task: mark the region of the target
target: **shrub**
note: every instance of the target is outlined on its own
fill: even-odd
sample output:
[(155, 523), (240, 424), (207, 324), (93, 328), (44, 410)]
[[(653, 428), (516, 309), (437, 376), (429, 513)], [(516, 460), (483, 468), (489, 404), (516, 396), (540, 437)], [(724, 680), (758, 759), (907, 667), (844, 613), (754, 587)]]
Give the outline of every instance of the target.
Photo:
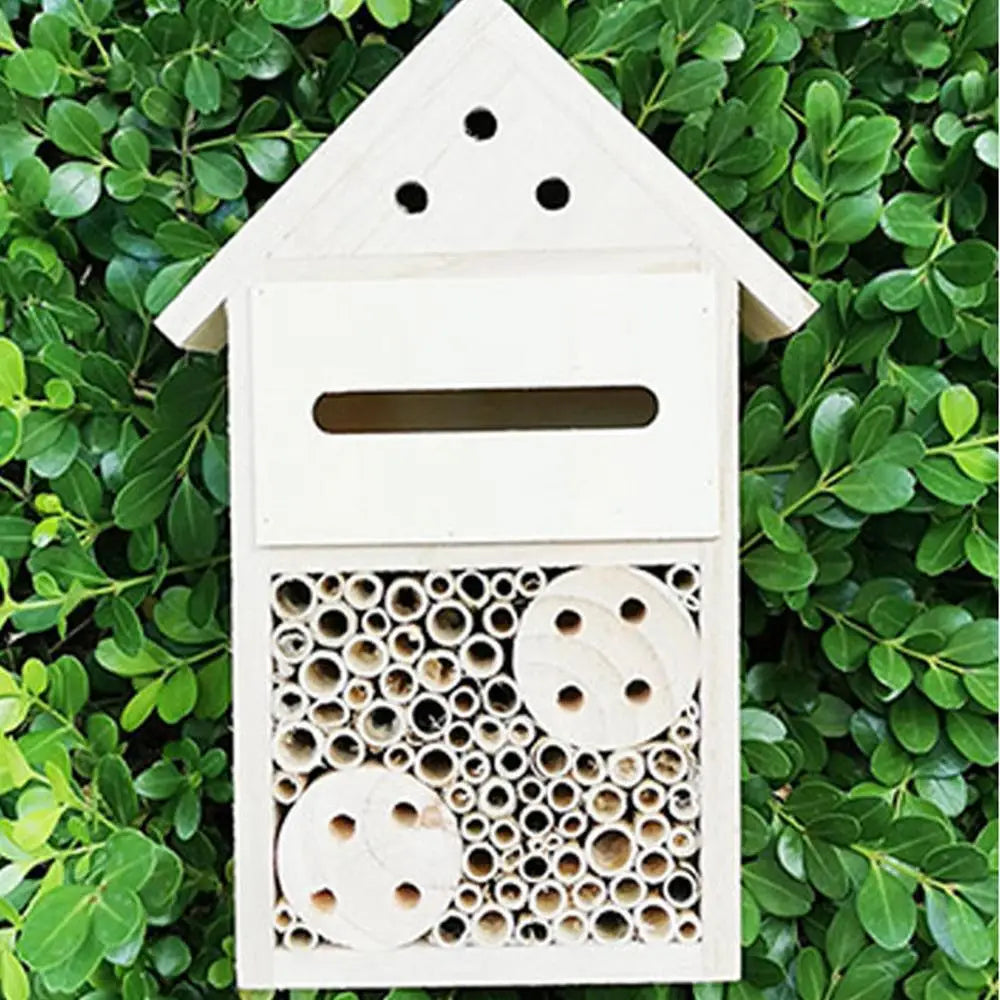
[[(824, 305), (813, 321), (786, 343), (743, 350), (743, 602), (743, 982), (694, 987), (698, 999), (889, 1000), (938, 1000), (996, 994), (996, 494), (996, 6), (989, 0), (792, 0), (785, 6), (739, 0), (525, 0), (525, 15), (597, 87), (807, 284)], [(0, 232), (4, 338), (0, 340), (0, 580), (6, 668), (0, 674), (1, 986), (6, 999), (232, 996), (226, 468), (224, 357), (180, 357), (152, 327), (151, 318), (336, 124), (342, 121), (440, 13), (440, 0), (213, 0), (149, 0), (148, 7), (97, 0), (8, 1), (0, 18)]]

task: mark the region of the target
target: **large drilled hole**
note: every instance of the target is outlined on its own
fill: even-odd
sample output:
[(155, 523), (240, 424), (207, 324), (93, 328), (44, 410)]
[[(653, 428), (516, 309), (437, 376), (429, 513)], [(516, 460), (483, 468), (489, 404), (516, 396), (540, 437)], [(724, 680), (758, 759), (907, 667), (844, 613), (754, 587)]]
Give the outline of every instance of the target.
[(315, 940), (313, 933), (308, 928), (302, 927), (297, 927), (290, 932), (288, 936), (288, 942), (293, 948), (300, 949), (305, 949), (311, 947)]
[(312, 905), (323, 912), (330, 912), (335, 908), (336, 902), (336, 897), (332, 890), (325, 888), (312, 893), (310, 900)]
[(305, 582), (297, 579), (286, 579), (276, 589), (275, 597), (277, 605), (284, 614), (289, 617), (294, 617), (304, 614), (308, 609), (312, 600), (312, 595), (309, 587)]
[(483, 107), (476, 107), (465, 116), (464, 127), (466, 134), (477, 141), (484, 141), (490, 139), (496, 134), (498, 126), (496, 117), (491, 111)]
[(556, 616), (554, 622), (556, 630), (564, 635), (575, 635), (582, 629), (582, 618), (579, 613), (571, 609), (563, 609)]
[(619, 870), (627, 864), (631, 856), (631, 846), (628, 836), (619, 830), (606, 830), (597, 836), (593, 842), (592, 853), (595, 862), (606, 871)]
[(406, 214), (420, 214), (428, 208), (429, 199), (427, 191), (424, 186), (415, 181), (409, 181), (402, 184), (396, 189), (395, 198), (397, 204)]
[(624, 939), (628, 935), (629, 925), (624, 915), (614, 910), (605, 910), (597, 916), (594, 926), (596, 937), (606, 941), (616, 941)]
[(640, 599), (633, 597), (629, 597), (621, 603), (619, 610), (620, 617), (625, 621), (631, 624), (638, 624), (642, 622), (646, 616), (647, 612), (646, 605)]
[(421, 893), (419, 888), (410, 882), (404, 882), (395, 887), (394, 893), (394, 897), (396, 904), (405, 909), (411, 909), (415, 907), (419, 904), (421, 897)]
[(347, 814), (338, 814), (331, 819), (329, 823), (329, 830), (337, 839), (346, 841), (353, 837), (356, 827), (356, 820), (351, 816)]
[(632, 704), (637, 706), (646, 704), (650, 699), (652, 692), (651, 688), (648, 682), (641, 678), (636, 678), (628, 682), (624, 690), (625, 698)]
[(557, 704), (564, 710), (572, 712), (577, 712), (583, 707), (584, 701), (584, 694), (582, 690), (574, 685), (570, 684), (563, 687), (557, 693)]
[(549, 211), (555, 211), (564, 208), (570, 200), (570, 190), (565, 181), (557, 177), (552, 177), (544, 180), (537, 185), (535, 194), (538, 204), (543, 208)]

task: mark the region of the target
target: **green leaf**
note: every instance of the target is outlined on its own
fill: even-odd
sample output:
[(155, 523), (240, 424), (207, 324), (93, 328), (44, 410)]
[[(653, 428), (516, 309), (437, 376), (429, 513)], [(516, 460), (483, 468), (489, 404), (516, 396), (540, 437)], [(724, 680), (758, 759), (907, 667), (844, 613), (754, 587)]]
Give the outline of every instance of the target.
[(905, 749), (915, 754), (926, 753), (934, 746), (939, 734), (939, 718), (935, 708), (924, 696), (910, 689), (890, 705), (889, 720), (893, 733)]
[(781, 382), (787, 396), (796, 405), (803, 403), (820, 380), (826, 359), (824, 346), (819, 336), (814, 331), (807, 329), (797, 334), (787, 343), (781, 365)]
[(834, 86), (826, 80), (820, 80), (811, 84), (805, 94), (805, 118), (810, 139), (817, 150), (824, 151), (832, 147), (834, 138), (840, 130), (842, 119), (842, 107), (839, 94)]
[(921, 572), (930, 576), (937, 576), (960, 564), (964, 557), (964, 541), (970, 526), (970, 516), (966, 514), (961, 516), (944, 520), (931, 525), (919, 543), (916, 556), (916, 565)]
[(143, 303), (151, 313), (156, 314), (163, 310), (176, 296), (200, 267), (200, 259), (190, 259), (172, 263), (161, 269), (149, 283), (143, 296)]
[(916, 927), (917, 912), (913, 897), (901, 881), (877, 865), (872, 865), (858, 892), (856, 903), (859, 919), (866, 932), (882, 947), (891, 951), (904, 947), (911, 938)]
[(905, 25), (901, 34), (902, 47), (907, 56), (918, 66), (928, 69), (938, 69), (946, 64), (951, 53), (946, 37), (930, 21), (916, 20)]
[(83, 944), (91, 925), (91, 909), (93, 904), (92, 887), (80, 885), (63, 885), (52, 889), (36, 901), (30, 909), (18, 939), (18, 954), (33, 969), (42, 970), (56, 967), (70, 954)]
[(229, 154), (217, 151), (207, 151), (193, 155), (192, 164), (195, 177), (201, 187), (209, 194), (223, 199), (230, 200), (240, 197), (245, 190), (247, 179), (245, 170), (236, 158)]
[(107, 949), (114, 949), (131, 939), (140, 929), (144, 921), (144, 911), (139, 898), (133, 890), (119, 883), (98, 889), (93, 915), (93, 930), (99, 942)]
[(104, 887), (124, 887), (138, 892), (153, 872), (156, 861), (157, 845), (143, 834), (129, 828), (113, 833), (105, 843)]
[(127, 703), (121, 713), (120, 720), (122, 728), (128, 732), (133, 731), (144, 723), (154, 709), (164, 682), (162, 678), (157, 678), (140, 689)]
[(942, 274), (953, 284), (963, 287), (979, 285), (987, 281), (995, 274), (997, 262), (997, 253), (994, 247), (982, 240), (968, 240), (951, 246), (935, 258), (935, 264)]
[(814, 897), (812, 890), (807, 885), (793, 879), (780, 868), (773, 860), (763, 858), (744, 866), (743, 873), (744, 885), (752, 893), (762, 911), (781, 917), (803, 916), (811, 908)]
[(907, 246), (926, 248), (932, 246), (941, 230), (941, 224), (936, 217), (941, 201), (939, 197), (927, 194), (907, 192), (896, 195), (888, 202), (880, 220), (881, 228), (892, 239)]
[(973, 392), (964, 385), (952, 385), (942, 391), (938, 401), (938, 411), (944, 426), (954, 440), (961, 438), (976, 425), (979, 415), (979, 402)]
[(681, 113), (688, 113), (709, 107), (717, 98), (727, 79), (726, 71), (721, 63), (705, 59), (694, 59), (681, 64), (671, 73), (659, 99), (654, 106), (656, 110)]
[(865, 513), (876, 514), (896, 510), (904, 506), (912, 499), (914, 492), (914, 477), (907, 469), (882, 462), (871, 461), (851, 471), (832, 487), (832, 492), (848, 506)]
[(990, 767), (998, 762), (998, 737), (995, 723), (986, 717), (967, 711), (945, 713), (946, 730), (949, 738), (958, 751), (969, 760), (982, 766)]
[(75, 160), (61, 165), (52, 172), (49, 191), (45, 201), (45, 206), (52, 215), (58, 218), (69, 219), (79, 218), (91, 210), (98, 201), (101, 191), (100, 166)]
[(894, 821), (887, 834), (883, 846), (884, 853), (912, 865), (920, 865), (927, 854), (934, 849), (948, 844), (951, 840), (951, 832), (940, 820), (924, 817), (914, 816), (900, 818)]
[(187, 100), (195, 109), (203, 114), (211, 114), (219, 109), (221, 102), (221, 75), (213, 62), (201, 56), (193, 55), (189, 60), (184, 80), (184, 93)]
[(882, 200), (877, 190), (873, 188), (866, 192), (839, 198), (832, 203), (826, 212), (824, 223), (823, 236), (827, 242), (840, 243), (855, 243), (861, 241), (874, 231), (878, 224), (882, 209)]
[(941, 657), (964, 666), (995, 662), (998, 655), (998, 623), (996, 618), (983, 618), (964, 625), (952, 634), (946, 646), (941, 653)]
[(218, 540), (218, 524), (208, 502), (191, 482), (190, 477), (185, 477), (176, 491), (168, 513), (168, 532), (171, 544), (178, 556), (184, 561), (189, 562), (207, 558), (211, 555)]
[(781, 551), (771, 543), (758, 546), (743, 558), (743, 568), (752, 581), (764, 589), (781, 592), (802, 590), (809, 586), (816, 577), (817, 567), (812, 557), (806, 552), (790, 553)]
[(123, 825), (131, 823), (138, 812), (138, 803), (129, 768), (120, 756), (108, 754), (100, 758), (96, 770), (97, 787), (102, 798), (108, 806), (114, 819)]
[(366, 0), (367, 6), (372, 15), (377, 22), (385, 27), (392, 28), (404, 23), (410, 19), (411, 9), (410, 0)]
[(923, 460), (915, 469), (916, 476), (922, 486), (934, 495), (950, 503), (962, 506), (974, 504), (985, 494), (987, 488), (980, 483), (970, 480), (961, 473), (949, 458), (933, 456)]
[(353, 16), (362, 5), (363, 0), (329, 0), (329, 9), (332, 16), (342, 20), (346, 20)]
[(982, 968), (993, 958), (994, 937), (973, 908), (961, 898), (927, 886), (925, 893), (927, 924), (935, 944), (950, 958), (962, 965), (972, 968)]
[(101, 130), (98, 120), (87, 107), (73, 100), (61, 99), (51, 104), (46, 115), (46, 125), (49, 137), (63, 152), (76, 156), (98, 158), (101, 154)]
[(53, 55), (44, 49), (26, 48), (16, 52), (6, 60), (4, 67), (6, 81), (12, 89), (33, 98), (43, 98), (52, 94), (58, 86), (60, 74), (58, 63)]
[(133, 530), (155, 521), (165, 509), (174, 485), (173, 475), (170, 469), (154, 468), (139, 475), (127, 483), (118, 494), (113, 505), (113, 514), (116, 525), (127, 530)]
[(185, 663), (173, 672), (164, 683), (157, 697), (157, 711), (163, 721), (174, 725), (193, 711), (198, 693), (197, 680), (194, 671)]
[(829, 983), (829, 974), (822, 954), (816, 947), (808, 947), (801, 950), (795, 960), (795, 976), (796, 992), (801, 1000), (823, 1000)]
[[(0, 405), (5, 406), (24, 396), (26, 385), (26, 375), (23, 355), (19, 347), (12, 341), (6, 338), (0, 338)], [(20, 423), (12, 413), (14, 419), (19, 427)], [(8, 429), (8, 446), (11, 433)]]
[(823, 474), (843, 463), (847, 455), (850, 437), (857, 417), (857, 400), (852, 394), (844, 392), (833, 392), (824, 398), (814, 412), (810, 427), (810, 437), (813, 453)]

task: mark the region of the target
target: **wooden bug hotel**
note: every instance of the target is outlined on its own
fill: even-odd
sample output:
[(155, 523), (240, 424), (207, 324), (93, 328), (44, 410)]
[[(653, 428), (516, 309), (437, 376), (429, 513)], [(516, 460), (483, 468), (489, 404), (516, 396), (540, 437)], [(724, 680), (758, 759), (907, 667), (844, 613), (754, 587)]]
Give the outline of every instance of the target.
[(234, 600), (238, 977), (242, 987), (349, 987), (688, 981), (739, 978), (737, 333), (763, 340), (789, 334), (816, 308), (812, 299), (501, 0), (462, 0), (157, 319), (166, 335), (193, 351), (229, 347)]

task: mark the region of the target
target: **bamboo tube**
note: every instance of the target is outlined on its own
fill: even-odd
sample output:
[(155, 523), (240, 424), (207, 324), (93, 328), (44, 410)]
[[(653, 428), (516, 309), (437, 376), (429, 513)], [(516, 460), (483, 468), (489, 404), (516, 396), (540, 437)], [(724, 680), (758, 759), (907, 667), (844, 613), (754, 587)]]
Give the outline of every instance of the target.
[(531, 889), (529, 895), (529, 907), (532, 913), (541, 918), (547, 920), (551, 919), (567, 907), (567, 894), (564, 886), (557, 881), (551, 879), (535, 884)]
[(278, 722), (287, 722), (300, 718), (304, 715), (308, 703), (305, 693), (299, 685), (287, 682), (277, 686), (272, 693), (272, 714)]
[(646, 779), (633, 789), (631, 795), (631, 803), (636, 810), (642, 813), (659, 813), (663, 811), (667, 799), (667, 795), (664, 786), (654, 780)]
[(570, 894), (573, 905), (578, 909), (589, 912), (603, 904), (607, 897), (607, 890), (604, 881), (589, 873), (572, 885)]
[(490, 842), (501, 852), (517, 844), (521, 838), (521, 832), (516, 823), (509, 817), (497, 819), (492, 825), (489, 834)]
[(376, 606), (381, 599), (384, 591), (384, 586), (381, 579), (377, 574), (370, 572), (357, 572), (346, 579), (344, 586), (344, 595), (347, 602), (356, 610), (363, 611)]
[(435, 743), (423, 747), (418, 751), (414, 766), (414, 773), (432, 787), (442, 787), (450, 782), (457, 772), (457, 759), (453, 750), (444, 743)]
[(294, 914), (291, 908), (285, 899), (281, 897), (275, 905), (273, 912), (273, 923), (274, 929), (280, 933), (286, 930), (294, 921)]
[(635, 927), (630, 915), (618, 906), (604, 905), (592, 914), (590, 921), (591, 932), (595, 939), (603, 943), (614, 943), (626, 941), (634, 935)]
[(274, 735), (272, 754), (275, 761), (281, 769), (291, 773), (306, 773), (318, 766), (322, 758), (323, 748), (323, 736), (317, 728), (304, 721), (297, 721), (279, 727)]
[(669, 875), (663, 884), (662, 892), (665, 900), (679, 910), (691, 908), (698, 901), (701, 892), (700, 881), (697, 873), (689, 866), (678, 868)]
[(574, 809), (579, 805), (581, 798), (581, 791), (578, 785), (564, 777), (550, 783), (547, 788), (546, 800), (553, 812), (561, 815)]
[(503, 601), (499, 601), (489, 605), (483, 613), (483, 624), (487, 633), (498, 640), (503, 640), (511, 637), (516, 632), (518, 619), (512, 604)]
[(493, 753), (503, 745), (506, 735), (504, 726), (495, 719), (485, 716), (481, 716), (474, 721), (473, 728), (473, 738), (475, 743), (480, 749), (489, 754)]
[(681, 710), (680, 715), (685, 718), (695, 722), (700, 721), (701, 714), (699, 702), (695, 699), (691, 699)]
[(378, 607), (369, 609), (362, 614), (360, 621), (360, 629), (364, 634), (384, 639), (390, 632), (391, 624), (384, 610)]
[(314, 931), (306, 925), (301, 923), (293, 923), (285, 932), (283, 938), (283, 946), (290, 950), (301, 951), (308, 951), (316, 948), (318, 940)]
[(460, 720), (456, 720), (449, 725), (445, 733), (445, 740), (452, 749), (458, 752), (462, 752), (471, 748), (473, 741), (473, 732), (469, 725), (465, 722)]
[[(272, 641), (272, 653), (277, 660), (284, 661), (293, 667), (301, 662), (311, 651), (313, 644), (312, 634), (301, 622), (285, 622), (274, 631)], [(288, 673), (293, 673), (293, 668)]]
[(309, 656), (300, 666), (298, 672), (298, 680), (301, 687), (310, 697), (320, 700), (327, 700), (340, 693), (344, 685), (347, 674), (342, 660), (338, 655), (326, 650), (320, 650)]
[(632, 832), (626, 824), (616, 823), (595, 827), (588, 836), (585, 846), (585, 853), (591, 868), (600, 875), (614, 875), (630, 866), (635, 856), (636, 846)]
[(523, 879), (515, 876), (506, 876), (498, 881), (493, 889), (498, 904), (506, 909), (514, 911), (520, 910), (527, 903), (528, 888)]
[(425, 591), (432, 600), (443, 600), (449, 598), (454, 594), (455, 584), (453, 574), (446, 570), (431, 570), (424, 576), (423, 585)]
[(524, 856), (524, 851), (520, 845), (516, 845), (503, 851), (500, 857), (500, 870), (506, 874), (510, 875), (516, 872)]
[(306, 784), (303, 774), (283, 772), (276, 772), (273, 779), (272, 793), (275, 800), (281, 805), (287, 806), (293, 804), (300, 796)]
[(338, 728), (346, 724), (349, 716), (348, 710), (344, 702), (339, 698), (332, 699), (315, 702), (308, 707), (307, 720), (324, 731), (334, 728)]
[(345, 664), (351, 672), (358, 676), (369, 678), (378, 676), (386, 667), (389, 661), (389, 655), (384, 641), (376, 637), (358, 635), (348, 640), (343, 649), (343, 656)]
[(650, 775), (667, 785), (671, 785), (682, 780), (687, 773), (688, 767), (686, 755), (680, 747), (675, 744), (664, 742), (659, 742), (652, 745), (647, 752), (647, 767)]
[(449, 705), (454, 715), (459, 718), (466, 719), (470, 718), (476, 714), (480, 706), (480, 700), (477, 690), (464, 684), (449, 693)]
[(483, 633), (473, 633), (462, 642), (459, 657), (465, 672), (470, 676), (479, 680), (483, 680), (493, 676), (501, 669), (504, 659), (503, 649), (496, 639)]
[(608, 783), (604, 783), (587, 789), (583, 796), (584, 807), (588, 815), (595, 821), (602, 824), (615, 823), (625, 815), (628, 805), (624, 792), (616, 786)]
[(490, 824), (486, 816), (478, 811), (468, 813), (461, 817), (460, 828), (463, 839), (474, 843), (484, 841), (488, 838)]
[(523, 809), (520, 816), (520, 826), (528, 837), (543, 837), (553, 829), (554, 821), (552, 812), (547, 806), (540, 804), (533, 804)]
[(634, 749), (630, 748), (616, 751), (612, 753), (608, 761), (607, 768), (610, 780), (615, 784), (623, 788), (631, 788), (637, 785), (643, 778), (645, 774), (645, 762), (641, 753)]
[(429, 602), (427, 595), (421, 583), (413, 577), (399, 577), (389, 584), (385, 597), (385, 605), (391, 617), (396, 621), (402, 623), (412, 623), (422, 617), (426, 612)]
[(570, 843), (557, 848), (553, 857), (552, 866), (555, 877), (562, 882), (569, 885), (573, 884), (586, 874), (587, 863), (583, 853), (575, 843)]
[(508, 911), (493, 904), (488, 904), (474, 914), (471, 923), (471, 936), (474, 943), (480, 946), (497, 947), (504, 945), (510, 939), (513, 929), (513, 919)]
[(469, 569), (461, 573), (456, 580), (456, 596), (466, 604), (473, 609), (479, 609), (485, 606), (489, 599), (489, 583), (483, 574), (475, 570)]
[(670, 855), (663, 849), (659, 847), (651, 847), (645, 849), (638, 855), (637, 870), (644, 880), (651, 884), (661, 883), (675, 868), (675, 863)]
[(292, 679), (296, 675), (297, 665), (290, 663), (280, 656), (272, 654), (272, 662), (275, 674), (278, 678), (288, 680)]
[(445, 797), (450, 807), (457, 814), (462, 815), (473, 809), (476, 803), (476, 795), (474, 790), (466, 781), (457, 781), (446, 790)]
[(440, 737), (446, 730), (451, 720), (451, 714), (448, 702), (441, 696), (433, 693), (423, 692), (414, 698), (408, 709), (410, 731), (422, 739), (434, 739)]
[(478, 795), (478, 805), (485, 815), (492, 819), (497, 819), (511, 815), (514, 811), (517, 804), (514, 788), (511, 782), (499, 777), (491, 777), (483, 783)]
[(581, 785), (594, 785), (604, 780), (606, 771), (603, 761), (597, 753), (587, 749), (581, 749), (576, 751), (572, 759), (571, 772), (574, 779)]
[(414, 760), (414, 750), (404, 742), (398, 742), (387, 748), (384, 754), (384, 764), (390, 770), (396, 772), (405, 772), (411, 768)]
[(352, 678), (348, 683), (344, 692), (344, 701), (351, 710), (361, 711), (374, 700), (374, 688), (370, 680), (363, 678)]
[(420, 657), (416, 670), (417, 677), (421, 685), (428, 690), (437, 693), (443, 693), (453, 689), (460, 679), (460, 673), (458, 659), (455, 654), (447, 650), (433, 650)]
[(343, 596), (344, 586), (343, 576), (339, 573), (326, 573), (320, 577), (316, 584), (315, 590), (319, 600), (331, 603), (341, 600)]
[(522, 803), (531, 804), (543, 801), (545, 794), (545, 786), (535, 777), (531, 775), (527, 775), (520, 780), (517, 785), (518, 798)]
[(436, 644), (448, 647), (458, 647), (469, 635), (472, 630), (473, 623), (471, 615), (464, 605), (454, 600), (447, 600), (433, 604), (427, 614), (426, 625), (428, 633)]
[(518, 874), (526, 883), (533, 884), (540, 882), (549, 877), (551, 870), (550, 858), (545, 854), (536, 851), (532, 851), (523, 855), (518, 866)]
[(679, 858), (686, 858), (695, 854), (700, 846), (700, 839), (695, 831), (691, 827), (684, 825), (673, 825), (670, 831), (668, 842), (670, 853)]
[(327, 736), (323, 753), (324, 757), (331, 766), (338, 769), (346, 769), (360, 766), (365, 757), (365, 748), (358, 734), (353, 729), (341, 729), (333, 731)]
[(507, 745), (495, 756), (495, 769), (500, 776), (512, 781), (519, 779), (527, 772), (530, 763), (527, 753), (519, 747)]
[(516, 936), (518, 941), (527, 945), (539, 945), (548, 943), (551, 937), (551, 927), (546, 921), (527, 913), (521, 913), (517, 919)]
[(525, 598), (532, 598), (540, 592), (545, 582), (545, 577), (541, 569), (534, 567), (523, 567), (517, 571), (515, 578), (515, 584), (518, 594)]
[(700, 575), (695, 566), (689, 563), (677, 563), (667, 571), (666, 581), (669, 588), (682, 596), (696, 591), (700, 584)]
[(474, 750), (463, 754), (459, 761), (459, 769), (463, 779), (475, 786), (486, 780), (490, 773), (490, 760), (482, 751)]
[(389, 665), (378, 678), (378, 687), (383, 698), (397, 704), (403, 704), (408, 703), (415, 693), (417, 686), (416, 676), (411, 668), (406, 665), (393, 663)]
[(493, 847), (486, 843), (479, 842), (468, 846), (463, 855), (462, 868), (466, 878), (482, 883), (490, 880), (496, 872), (498, 865), (498, 857)]
[(309, 627), (313, 639), (322, 646), (337, 648), (343, 645), (356, 631), (358, 625), (356, 612), (346, 604), (336, 603), (334, 604), (319, 604), (312, 613), (309, 620)]
[(484, 903), (484, 894), (480, 885), (473, 883), (462, 883), (455, 894), (455, 907), (465, 914), (476, 912)]
[(625, 909), (630, 909), (644, 900), (648, 893), (647, 886), (632, 874), (627, 873), (616, 876), (611, 882), (609, 892), (611, 900), (617, 905)]
[(698, 793), (694, 786), (687, 782), (682, 782), (671, 787), (667, 795), (667, 804), (669, 813), (676, 819), (685, 823), (697, 819), (700, 814), (700, 803)]
[(546, 737), (537, 744), (532, 755), (533, 764), (538, 773), (548, 778), (557, 778), (568, 774), (571, 768), (571, 753), (563, 744), (553, 739)]
[(670, 830), (661, 815), (645, 815), (637, 818), (635, 826), (637, 839), (640, 845), (647, 847), (659, 845), (665, 841)]
[(291, 574), (282, 574), (272, 578), (271, 593), (271, 607), (275, 615), (283, 621), (296, 621), (306, 619), (316, 603), (316, 596), (313, 582), (309, 577)]
[(581, 835), (586, 827), (587, 823), (585, 814), (580, 809), (574, 809), (560, 816), (557, 823), (559, 833), (563, 836), (572, 839)]
[(358, 728), (367, 743), (374, 747), (383, 747), (398, 740), (403, 734), (405, 723), (403, 715), (399, 707), (387, 701), (374, 701), (362, 711), (358, 721)]
[(399, 662), (414, 663), (424, 650), (425, 638), (423, 630), (416, 625), (410, 623), (396, 626), (391, 632), (388, 639), (388, 647), (393, 658)]
[(697, 744), (700, 734), (699, 726), (693, 719), (682, 718), (675, 721), (669, 728), (669, 736), (671, 740), (681, 747), (690, 748)]
[(483, 701), (485, 706), (493, 715), (505, 719), (512, 717), (521, 706), (520, 696), (514, 684), (505, 677), (500, 676), (491, 678), (486, 684), (483, 693)]
[(566, 945), (572, 945), (580, 943), (586, 939), (587, 933), (587, 922), (583, 914), (575, 910), (567, 910), (557, 916), (553, 924), (553, 935), (557, 944)]
[(534, 741), (537, 730), (529, 716), (520, 713), (508, 724), (508, 737), (514, 745), (523, 748), (527, 747)]
[(433, 944), (446, 948), (457, 947), (464, 944), (469, 935), (469, 921), (464, 913), (454, 910), (448, 910), (435, 924), (430, 934), (430, 939)]
[(702, 939), (702, 923), (698, 914), (690, 910), (678, 912), (676, 920), (677, 938), (683, 942), (691, 942)]
[(637, 909), (635, 918), (638, 931), (641, 939), (648, 942), (669, 940), (674, 935), (676, 915), (673, 909), (661, 900), (649, 899)]
[(501, 570), (494, 573), (490, 579), (490, 593), (492, 597), (498, 600), (506, 601), (512, 599), (516, 593), (516, 587), (514, 575), (510, 572), (505, 570)]

